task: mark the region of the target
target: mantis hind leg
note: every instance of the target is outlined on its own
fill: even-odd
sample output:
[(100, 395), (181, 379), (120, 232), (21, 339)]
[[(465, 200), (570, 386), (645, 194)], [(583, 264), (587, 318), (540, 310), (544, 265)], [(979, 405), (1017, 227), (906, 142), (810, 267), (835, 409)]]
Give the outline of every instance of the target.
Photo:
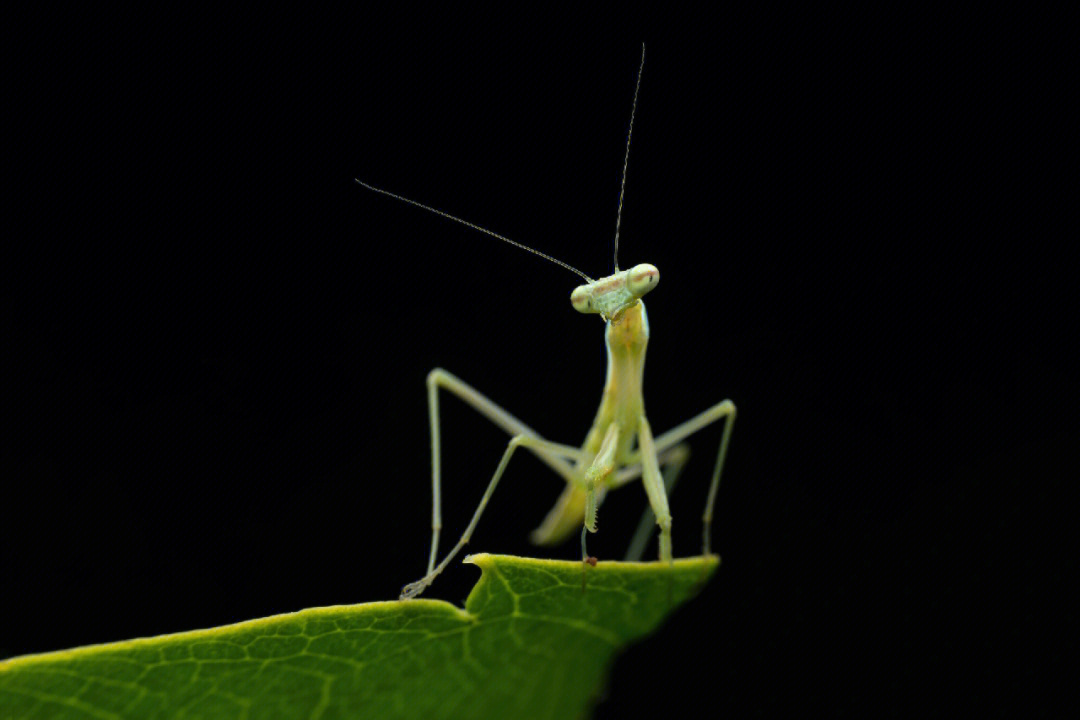
[(725, 400), (716, 407), (722, 409), (726, 418), (722, 437), (705, 507), (702, 518), (703, 526), (703, 540), (702, 553), (705, 557), (711, 554), (711, 525), (713, 517), (713, 511), (728, 448), (731, 433), (736, 415), (736, 408), (730, 400)]

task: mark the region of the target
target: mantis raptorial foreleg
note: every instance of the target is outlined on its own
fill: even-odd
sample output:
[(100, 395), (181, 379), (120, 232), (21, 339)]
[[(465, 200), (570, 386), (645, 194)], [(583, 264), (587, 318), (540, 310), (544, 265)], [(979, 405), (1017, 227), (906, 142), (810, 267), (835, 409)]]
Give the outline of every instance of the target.
[(660, 472), (656, 449), (650, 426), (645, 416), (640, 415), (637, 434), (638, 438), (643, 484), (652, 510), (656, 518), (656, 522), (660, 529), (659, 546), (659, 555), (661, 560), (670, 564), (673, 560), (671, 541), (671, 529), (672, 521), (663, 480)]
[[(440, 388), (451, 392), (509, 434), (540, 438), (539, 434), (485, 396), (452, 374), (439, 367), (430, 372), (427, 379), (431, 445), (432, 473), (432, 538), (427, 572), (430, 576), (435, 567), (442, 524), (441, 519), (441, 453), (438, 392)], [(579, 448), (548, 442), (544, 447), (532, 446), (527, 448), (566, 480), (570, 481), (573, 471), (565, 459), (578, 460), (582, 454)]]
[[(721, 419), (726, 419), (703, 516), (703, 555), (711, 553), (711, 524), (714, 506), (731, 433), (736, 415), (736, 408), (731, 400), (725, 400), (655, 438), (654, 445), (661, 464), (674, 463), (674, 459), (668, 460), (667, 455), (679, 447), (678, 443), (694, 433)], [(640, 446), (628, 459), (628, 465), (617, 473), (611, 487), (617, 488), (639, 477), (642, 472), (642, 450)], [(651, 508), (646, 508), (645, 514), (627, 552), (626, 559), (635, 559), (631, 550), (636, 548), (639, 542), (643, 546), (647, 541), (651, 528), (646, 522), (646, 518), (651, 518)], [(665, 472), (664, 479), (669, 494), (671, 489)], [(638, 539), (641, 532), (647, 533), (644, 539)], [(674, 477), (670, 482), (674, 485)]]
[(585, 473), (583, 483), (586, 495), (585, 502), (584, 521), (581, 534), (582, 561), (587, 561), (588, 555), (586, 543), (587, 532), (597, 532), (597, 514), (599, 502), (603, 495), (604, 489), (609, 477), (616, 467), (616, 454), (620, 431), (618, 423), (610, 423), (596, 456)]
[(445, 568), (456, 555), (468, 542), (515, 451), (519, 446), (538, 452), (556, 453), (568, 447), (544, 440), (541, 438), (523, 435), (515, 435), (509, 442), (500, 462), (470, 522), (461, 537), (444, 559), (420, 580), (405, 586), (401, 594), (401, 599), (411, 598), (421, 593)]
[[(658, 460), (660, 465), (666, 493), (670, 498), (677, 480), (690, 455), (689, 446), (685, 444), (680, 444), (659, 455)], [(656, 525), (655, 514), (647, 503), (623, 560), (635, 562), (640, 560), (650, 537)], [(640, 474), (640, 464), (637, 469)]]
[(655, 442), (658, 453), (680, 442), (688, 436), (722, 418), (726, 419), (703, 516), (703, 555), (711, 555), (711, 525), (714, 507), (734, 421), (736, 417), (736, 408), (732, 400), (725, 400), (656, 438)]

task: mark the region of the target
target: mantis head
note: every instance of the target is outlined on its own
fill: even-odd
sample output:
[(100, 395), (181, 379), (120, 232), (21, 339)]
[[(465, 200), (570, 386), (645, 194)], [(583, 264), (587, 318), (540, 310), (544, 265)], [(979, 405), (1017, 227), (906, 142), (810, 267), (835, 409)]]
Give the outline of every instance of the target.
[(577, 287), (571, 294), (571, 302), (574, 308), (584, 314), (599, 314), (606, 318), (614, 317), (622, 310), (636, 302), (659, 283), (659, 270), (651, 264), (640, 264), (631, 268)]

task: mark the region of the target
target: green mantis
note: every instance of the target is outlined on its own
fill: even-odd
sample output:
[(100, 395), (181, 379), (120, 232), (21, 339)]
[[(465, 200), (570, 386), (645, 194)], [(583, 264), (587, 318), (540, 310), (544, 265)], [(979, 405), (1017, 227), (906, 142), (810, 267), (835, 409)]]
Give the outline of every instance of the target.
[[(531, 452), (565, 480), (567, 486), (546, 518), (530, 537), (538, 545), (559, 544), (580, 528), (582, 561), (596, 563), (587, 553), (587, 533), (597, 532), (597, 512), (607, 492), (641, 478), (649, 503), (626, 554), (626, 560), (639, 560), (656, 524), (659, 528), (659, 560), (672, 563), (672, 522), (667, 498), (689, 455), (684, 439), (720, 419), (725, 423), (703, 513), (703, 554), (709, 554), (713, 510), (737, 410), (731, 400), (722, 401), (655, 438), (645, 412), (642, 388), (645, 354), (649, 336), (649, 323), (642, 297), (657, 286), (660, 274), (655, 266), (641, 263), (625, 271), (618, 268), (618, 239), (630, 144), (644, 60), (643, 47), (630, 121), (617, 216), (613, 275), (595, 280), (563, 262), (527, 246), (426, 205), (357, 181), (364, 187), (450, 219), (549, 260), (581, 276), (586, 282), (571, 292), (571, 305), (581, 313), (599, 315), (606, 325), (607, 373), (599, 409), (583, 443), (577, 447), (548, 440), (466, 383), (443, 369), (432, 370), (427, 379), (432, 461), (432, 536), (426, 576), (402, 588), (401, 599), (414, 598), (424, 591), (468, 542), (515, 452), (521, 447)], [(441, 463), (439, 412), (439, 390), (451, 392), (512, 437), (467, 528), (450, 552), (437, 564), (441, 528)]]

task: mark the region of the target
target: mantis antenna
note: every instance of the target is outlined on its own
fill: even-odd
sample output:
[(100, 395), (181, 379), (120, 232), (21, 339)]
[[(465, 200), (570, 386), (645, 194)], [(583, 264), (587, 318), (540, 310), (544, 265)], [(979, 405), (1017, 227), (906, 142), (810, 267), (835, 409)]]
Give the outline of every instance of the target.
[(363, 187), (376, 192), (418, 207), (471, 228), (541, 257), (566, 269), (584, 278), (588, 283), (592, 283), (593, 279), (570, 265), (551, 256), (467, 221), (421, 203), (370, 185), (356, 179), (357, 183)]
[(645, 46), (643, 42), (642, 47), (642, 53), (633, 101), (626, 148), (620, 191), (616, 227), (614, 246), (614, 272), (619, 272), (618, 257), (618, 248), (621, 217), (631, 139), (636, 106), (643, 68), (645, 56)]

